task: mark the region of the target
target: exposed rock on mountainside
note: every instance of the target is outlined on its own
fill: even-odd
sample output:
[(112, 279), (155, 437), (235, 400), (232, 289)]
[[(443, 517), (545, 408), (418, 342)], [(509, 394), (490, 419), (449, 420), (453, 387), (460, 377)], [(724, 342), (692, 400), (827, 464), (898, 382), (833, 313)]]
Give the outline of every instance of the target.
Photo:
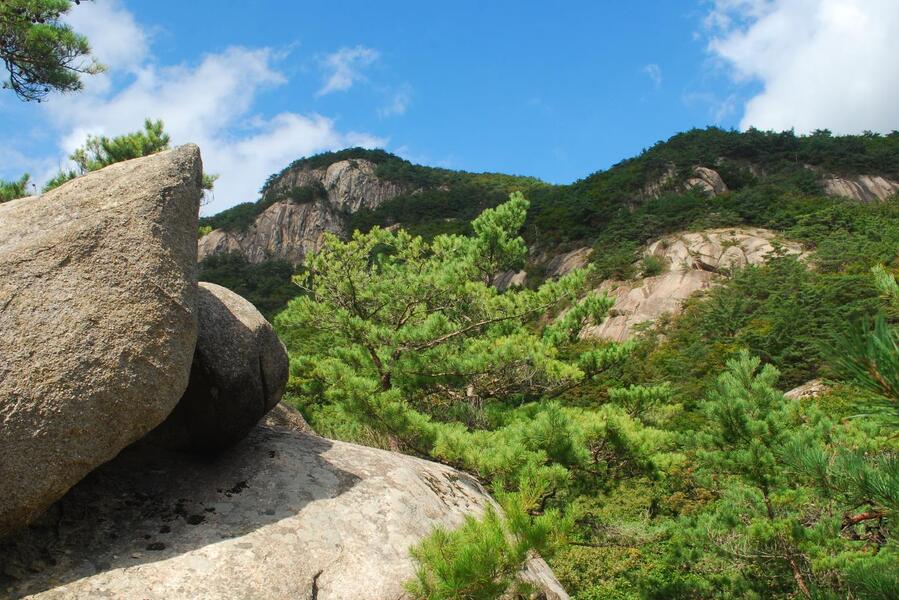
[(813, 379), (786, 392), (785, 395), (788, 399), (794, 400), (798, 400), (817, 397), (828, 391), (829, 387), (825, 382), (820, 379)]
[[(750, 264), (759, 264), (765, 260), (765, 256), (774, 250), (775, 233), (769, 230), (754, 228), (727, 228), (667, 236), (648, 246), (647, 254), (661, 258), (668, 270), (660, 275), (624, 282), (606, 281), (600, 286), (599, 291), (608, 293), (615, 301), (609, 317), (600, 325), (587, 327), (580, 334), (584, 338), (622, 341), (629, 338), (635, 325), (656, 319), (664, 313), (678, 313), (683, 301), (696, 292), (710, 287), (721, 275)], [(802, 252), (800, 245), (780, 240), (781, 247), (786, 252), (798, 254)]]
[(832, 196), (839, 196), (853, 199), (866, 203), (886, 200), (899, 192), (899, 182), (879, 176), (869, 175), (861, 175), (849, 178), (832, 176), (825, 178), (823, 182), (825, 193)]
[(523, 270), (518, 271), (505, 271), (497, 275), (493, 283), (497, 290), (504, 291), (512, 287), (522, 287), (525, 285), (527, 277), (527, 272)]
[(309, 203), (297, 204), (287, 200), (276, 202), (258, 216), (246, 231), (232, 231), (216, 229), (198, 240), (198, 255), (201, 260), (210, 255), (228, 252), (237, 252), (245, 255), (250, 262), (258, 263), (271, 258), (285, 259), (295, 264), (302, 263), (307, 252), (318, 248), (325, 232), (340, 234), (343, 230), (341, 215), (324, 199)]
[(376, 175), (376, 165), (368, 160), (360, 159), (350, 159), (335, 162), (323, 169), (314, 169), (298, 168), (289, 170), (273, 183), (266, 194), (287, 195), (291, 189), (321, 185), (326, 192), (329, 203), (336, 208), (348, 212), (355, 212), (362, 208), (374, 209), (387, 200), (413, 190), (410, 186), (380, 179)]
[(661, 197), (666, 192), (693, 189), (697, 189), (713, 196), (725, 193), (729, 190), (718, 172), (710, 168), (699, 166), (693, 166), (691, 174), (681, 186), (676, 185), (677, 171), (675, 165), (669, 164), (666, 170), (654, 180), (647, 183), (644, 187), (640, 195), (642, 199), (652, 199)]
[(218, 451), (243, 439), (262, 417), (280, 401), (288, 379), (288, 358), (286, 350), (269, 323), (248, 301), (227, 289), (214, 284), (200, 282), (198, 293), (198, 337), (188, 387), (175, 409), (146, 439), (169, 448), (208, 452)]
[[(18, 598), (32, 593), (34, 598), (110, 597), (176, 600), (200, 598), (248, 598), (341, 600), (358, 598), (392, 600), (406, 597), (401, 583), (413, 575), (414, 566), (407, 550), (437, 525), (454, 527), (492, 501), (474, 479), (451, 468), (411, 457), (294, 432), (257, 428), (249, 438), (213, 462), (149, 447), (129, 449), (81, 483), (32, 529), (6, 541), (0, 549), (9, 562), (6, 571), (19, 575), (0, 583), (4, 597)], [(568, 598), (542, 559), (534, 559), (525, 574), (551, 599)]]
[[(303, 165), (287, 170), (266, 189), (266, 198), (281, 198), (259, 214), (246, 231), (217, 229), (202, 237), (198, 243), (198, 253), (201, 260), (207, 256), (224, 252), (239, 252), (255, 263), (271, 258), (285, 259), (295, 264), (302, 263), (307, 252), (319, 249), (324, 232), (339, 234), (345, 233), (345, 216), (364, 208), (373, 209), (388, 199), (413, 191), (410, 186), (378, 178), (375, 173), (376, 164), (363, 159), (340, 160), (324, 168), (309, 169)], [(324, 194), (310, 201), (299, 203), (289, 198), (293, 190), (311, 188), (323, 190)]]
[(119, 163), (76, 179), (40, 197), (0, 203), (0, 469), (0, 535), (27, 524), (89, 472), (160, 423), (176, 405), (187, 384), (196, 338), (196, 232), (202, 168), (198, 147), (190, 145), (141, 159)]
[[(538, 263), (545, 263), (545, 277), (550, 278), (558, 278), (576, 269), (586, 266), (592, 251), (592, 247), (581, 247), (549, 258), (544, 254), (531, 258)], [(494, 281), (494, 285), (500, 292), (512, 287), (522, 287), (526, 284), (528, 273), (524, 270), (518, 271), (506, 271), (499, 274)]]
[(687, 189), (698, 189), (705, 192), (710, 195), (716, 196), (727, 192), (728, 188), (721, 177), (718, 172), (709, 168), (700, 166), (693, 167), (693, 176), (687, 180), (686, 185)]
[(547, 263), (546, 270), (546, 276), (555, 278), (560, 277), (576, 269), (586, 266), (592, 251), (592, 247), (581, 247), (574, 250), (555, 256)]

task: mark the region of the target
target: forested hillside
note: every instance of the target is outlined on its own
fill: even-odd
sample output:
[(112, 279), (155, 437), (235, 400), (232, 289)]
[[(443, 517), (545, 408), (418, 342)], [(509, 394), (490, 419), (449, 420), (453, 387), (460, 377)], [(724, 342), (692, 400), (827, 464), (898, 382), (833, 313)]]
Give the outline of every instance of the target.
[[(259, 282), (259, 278), (284, 281), (287, 266), (239, 262), (236, 280), (221, 258), (204, 263), (200, 276), (230, 277), (228, 286), (251, 280), (270, 315), (291, 296), (297, 296), (274, 320), (292, 358), (288, 398), (321, 434), (427, 457), (468, 471), (495, 490), (508, 517), (490, 514), (458, 531), (437, 533), (413, 551), (420, 573), (409, 589), (424, 598), (485, 597), (512, 585), (526, 549), (539, 549), (574, 598), (893, 598), (899, 586), (899, 548), (895, 536), (899, 495), (897, 390), (899, 386), (899, 287), (899, 199), (868, 202), (828, 194), (827, 179), (877, 175), (891, 182), (899, 176), (899, 135), (835, 137), (824, 131), (811, 136), (710, 130), (688, 132), (569, 186), (551, 186), (535, 180), (456, 173), (417, 167), (380, 152), (370, 153), (384, 175), (416, 183), (416, 191), (346, 217), (357, 233), (347, 243), (332, 235), (297, 273), (293, 288)], [(764, 227), (803, 248), (801, 255), (774, 248), (765, 262), (723, 272), (714, 285), (688, 299), (680, 314), (664, 316), (623, 343), (586, 339), (578, 332), (607, 315), (614, 302), (593, 291), (607, 277), (628, 279), (677, 268), (643, 255), (647, 243), (671, 233), (743, 226)], [(559, 279), (545, 277), (546, 258), (583, 244), (594, 247), (588, 265)], [(526, 268), (528, 285), (501, 293), (492, 286), (497, 272)], [(713, 192), (688, 185), (698, 166), (714, 169), (726, 186)], [(782, 393), (813, 380), (810, 392)], [(339, 153), (309, 159), (329, 162)]]

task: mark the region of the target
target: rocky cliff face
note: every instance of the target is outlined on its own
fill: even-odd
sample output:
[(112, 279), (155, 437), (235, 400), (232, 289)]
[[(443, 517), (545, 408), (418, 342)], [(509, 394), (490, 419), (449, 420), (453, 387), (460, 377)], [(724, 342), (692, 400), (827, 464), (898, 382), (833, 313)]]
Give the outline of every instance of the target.
[(325, 196), (308, 203), (299, 203), (286, 199), (274, 203), (258, 216), (246, 231), (231, 231), (216, 229), (198, 241), (198, 255), (200, 260), (208, 256), (225, 252), (241, 252), (252, 262), (257, 263), (272, 258), (284, 259), (296, 264), (302, 263), (306, 254), (319, 248), (324, 234), (328, 232), (340, 235), (345, 233), (345, 216), (364, 208), (373, 209), (384, 202), (401, 194), (413, 191), (411, 186), (380, 179), (375, 175), (376, 165), (368, 160), (354, 159), (335, 162), (325, 168), (310, 169), (302, 166), (289, 170), (278, 178), (266, 192), (266, 196), (285, 197), (294, 189), (312, 186), (324, 189)]
[(865, 203), (884, 201), (899, 192), (899, 182), (879, 176), (869, 175), (859, 175), (854, 177), (845, 177), (829, 176), (825, 178), (823, 182), (825, 193), (831, 196), (845, 197)]
[(198, 258), (202, 260), (208, 256), (228, 252), (238, 252), (243, 254), (252, 262), (257, 263), (271, 258), (284, 259), (296, 264), (302, 263), (306, 254), (319, 248), (325, 232), (340, 234), (344, 231), (343, 217), (328, 200), (321, 199), (310, 203), (299, 204), (286, 200), (276, 202), (259, 215), (246, 231), (214, 230), (198, 241)]
[(609, 295), (615, 302), (608, 318), (599, 325), (585, 328), (581, 333), (582, 338), (623, 341), (632, 336), (636, 324), (654, 321), (664, 313), (679, 313), (684, 300), (699, 291), (709, 288), (734, 269), (764, 262), (768, 254), (774, 250), (774, 240), (779, 241), (783, 250), (788, 253), (799, 254), (803, 251), (798, 244), (778, 239), (774, 231), (756, 228), (727, 228), (672, 235), (656, 241), (646, 249), (646, 254), (660, 258), (667, 270), (661, 274), (632, 281), (605, 281), (597, 291)]
[(643, 188), (639, 196), (644, 200), (660, 198), (664, 193), (697, 189), (711, 196), (716, 196), (728, 192), (728, 188), (718, 172), (710, 168), (699, 166), (694, 166), (690, 175), (681, 185), (676, 184), (677, 172), (675, 165), (669, 164), (664, 173), (654, 180), (647, 183)]

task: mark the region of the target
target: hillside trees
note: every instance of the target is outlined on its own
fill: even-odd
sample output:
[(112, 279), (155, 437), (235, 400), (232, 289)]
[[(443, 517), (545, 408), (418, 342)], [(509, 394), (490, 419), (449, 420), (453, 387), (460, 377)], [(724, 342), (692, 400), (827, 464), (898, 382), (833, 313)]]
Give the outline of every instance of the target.
[(669, 526), (673, 561), (694, 578), (656, 586), (652, 596), (669, 598), (726, 597), (891, 598), (899, 582), (899, 556), (893, 533), (899, 487), (894, 430), (882, 422), (838, 422), (821, 410), (815, 401), (789, 400), (775, 388), (779, 372), (744, 352), (729, 363), (702, 407), (709, 428), (695, 436), (696, 479), (714, 493), (714, 499), (694, 514), (681, 517)]
[(90, 56), (90, 46), (88, 40), (62, 21), (61, 17), (72, 8), (72, 0), (4, 0), (0, 5), (0, 56), (9, 74), (9, 79), (3, 82), (3, 88), (12, 90), (21, 100), (41, 102), (52, 91), (67, 92), (78, 91), (83, 87), (81, 76), (97, 74), (103, 71), (103, 66)]

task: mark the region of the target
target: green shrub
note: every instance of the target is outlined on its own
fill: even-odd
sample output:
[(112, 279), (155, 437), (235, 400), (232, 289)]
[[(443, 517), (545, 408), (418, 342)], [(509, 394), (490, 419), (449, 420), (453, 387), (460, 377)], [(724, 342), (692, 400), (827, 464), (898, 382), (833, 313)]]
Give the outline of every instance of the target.
[(534, 515), (540, 508), (540, 500), (544, 495), (544, 490), (523, 490), (516, 493), (498, 495), (504, 515), (492, 506), (488, 506), (480, 518), (467, 516), (463, 525), (457, 529), (449, 530), (439, 527), (410, 550), (417, 565), (415, 578), (407, 582), (405, 588), (416, 598), (431, 600), (481, 599), (492, 600), (504, 594), (530, 595), (532, 588), (518, 576), (533, 551), (550, 559), (563, 542), (571, 523), (553, 510)]
[(665, 269), (665, 261), (661, 258), (653, 255), (645, 254), (642, 259), (642, 276), (647, 277), (652, 277), (661, 274)]

